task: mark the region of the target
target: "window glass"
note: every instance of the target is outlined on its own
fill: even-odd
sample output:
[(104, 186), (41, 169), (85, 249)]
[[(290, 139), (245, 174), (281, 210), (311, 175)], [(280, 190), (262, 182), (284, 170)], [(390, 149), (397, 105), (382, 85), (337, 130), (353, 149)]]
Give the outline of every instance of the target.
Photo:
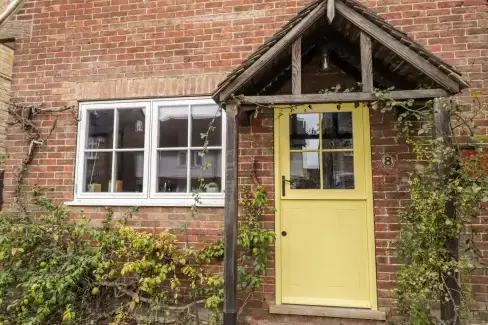
[(318, 114), (314, 113), (290, 114), (290, 186), (291, 190), (312, 189), (355, 189), (353, 134), (352, 112), (332, 112)]
[(217, 193), (221, 192), (222, 184), (222, 154), (221, 150), (210, 150), (204, 155), (198, 150), (194, 150), (192, 153), (191, 182), (192, 191), (201, 189), (200, 184), (200, 179), (203, 179), (205, 186), (203, 187), (203, 191), (209, 193)]
[(222, 142), (222, 118), (221, 113), (217, 105), (200, 105), (196, 106), (192, 106), (192, 114), (191, 129), (192, 127), (191, 146), (194, 147), (204, 147), (204, 138), (201, 136), (206, 133), (209, 128), (209, 124), (215, 119), (214, 124), (214, 129), (209, 133), (208, 138), (208, 146), (221, 146)]
[[(77, 168), (75, 200), (84, 199), (107, 199), (107, 204), (110, 199), (120, 199), (111, 202), (133, 202), (143, 205), (146, 198), (160, 200), (165, 205), (175, 202), (179, 205), (191, 203), (192, 189), (198, 189), (200, 177), (204, 180), (203, 193), (223, 193), (223, 184), (222, 180), (223, 160), (222, 113), (219, 108), (211, 99), (152, 100), (128, 102), (86, 103), (79, 104), (84, 116), (80, 121), (80, 140), (83, 144), (77, 148), (81, 168)], [(209, 125), (213, 120), (214, 125), (208, 136), (208, 153), (204, 156), (200, 154), (205, 144), (202, 134), (207, 132)]]
[[(165, 114), (159, 117), (159, 144), (166, 144), (157, 149), (159, 157), (158, 164), (158, 184), (156, 188), (158, 193), (169, 192), (180, 192), (191, 193), (200, 188), (199, 180), (200, 176), (208, 186), (204, 186), (204, 192), (222, 193), (222, 148), (222, 115), (218, 105), (198, 105), (159, 107), (159, 114)], [(202, 149), (205, 145), (205, 137), (201, 137), (209, 130), (209, 124), (214, 121), (213, 127), (209, 131), (207, 147), (212, 147), (206, 155), (201, 154)], [(170, 134), (171, 140), (165, 140), (161, 137)], [(160, 122), (166, 119), (171, 122)], [(166, 126), (170, 130), (163, 130)], [(188, 154), (190, 160), (188, 165)]]
[[(160, 151), (158, 155), (157, 182), (157, 191), (166, 193), (171, 192), (187, 192), (187, 170), (186, 161), (180, 160), (183, 155), (186, 160), (186, 151)], [(180, 163), (185, 162), (184, 165)]]
[(143, 192), (144, 162), (144, 152), (134, 151), (136, 152), (116, 152), (116, 173), (117, 177), (115, 181), (115, 188), (113, 192)]
[(112, 169), (112, 152), (86, 152), (85, 158), (84, 183), (84, 191), (89, 192), (110, 192), (110, 184)]
[(167, 148), (186, 147), (188, 144), (188, 106), (165, 106), (159, 108), (159, 148)]
[(132, 148), (144, 148), (145, 134), (145, 114), (143, 109), (137, 108), (139, 109), (118, 109), (117, 144), (118, 142), (117, 148), (121, 148), (125, 149)]
[(354, 180), (354, 161), (352, 152), (323, 152), (324, 179), (323, 180), (325, 189), (355, 189)]
[(319, 152), (292, 152), (290, 155), (291, 179), (291, 185), (290, 185), (292, 189), (321, 189), (320, 178), (320, 156)]
[(326, 113), (322, 114), (322, 129), (323, 149), (349, 149), (353, 148), (352, 125), (352, 112), (342, 112), (340, 113)]
[(114, 117), (114, 109), (110, 110), (90, 110), (88, 113), (88, 137), (86, 143), (86, 149), (92, 150), (105, 149), (109, 149), (113, 148), (113, 139)]
[(319, 126), (319, 122), (320, 114), (291, 114), (290, 117), (290, 150), (314, 150), (319, 149), (319, 143), (320, 145), (319, 136), (320, 131)]

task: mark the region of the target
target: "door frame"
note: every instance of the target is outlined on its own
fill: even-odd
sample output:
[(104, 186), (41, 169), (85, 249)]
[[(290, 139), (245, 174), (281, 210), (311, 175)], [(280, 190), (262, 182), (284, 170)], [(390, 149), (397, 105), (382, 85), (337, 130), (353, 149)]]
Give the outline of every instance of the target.
[[(362, 109), (363, 124), (363, 130), (365, 165), (365, 177), (367, 209), (366, 214), (368, 227), (367, 231), (370, 291), (371, 310), (378, 310), (377, 289), (376, 259), (374, 218), (373, 201), (372, 166), (371, 145), (370, 112), (368, 106), (362, 102), (356, 109)], [(278, 115), (280, 107), (289, 108), (288, 104), (287, 105), (275, 106), (273, 115), (274, 121), (274, 146), (275, 202), (275, 231), (276, 235), (275, 246), (275, 285), (276, 305), (282, 305), (282, 260), (281, 235), (280, 237), (282, 223), (281, 216), (281, 191), (280, 140), (280, 120)], [(313, 111), (313, 106), (324, 105), (337, 105), (329, 103), (313, 104), (311, 111)], [(355, 105), (352, 103), (343, 103), (343, 105)]]

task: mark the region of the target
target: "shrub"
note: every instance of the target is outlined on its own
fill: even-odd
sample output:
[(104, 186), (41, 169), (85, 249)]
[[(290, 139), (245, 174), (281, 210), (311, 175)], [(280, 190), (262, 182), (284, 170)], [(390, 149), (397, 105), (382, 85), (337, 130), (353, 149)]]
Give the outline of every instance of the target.
[[(103, 227), (94, 227), (83, 214), (77, 222), (70, 221), (70, 212), (63, 207), (41, 197), (36, 197), (36, 202), (45, 212), (39, 219), (32, 223), (20, 218), (0, 216), (0, 324), (51, 324), (189, 324), (202, 322), (196, 305), (201, 304), (214, 315), (207, 322), (218, 323), (223, 297), (223, 278), (221, 273), (211, 274), (207, 265), (218, 262), (223, 258), (223, 241), (218, 242), (199, 250), (192, 248), (180, 248), (172, 231), (165, 231), (154, 234), (139, 232), (127, 224), (130, 212), (121, 221), (113, 222), (113, 213), (109, 211)], [(250, 296), (261, 284), (261, 278), (265, 273), (269, 246), (275, 237), (272, 232), (262, 229), (260, 218), (267, 210), (267, 195), (261, 186), (254, 194), (247, 190), (241, 203), (241, 224), (239, 236), (240, 289), (248, 291)]]

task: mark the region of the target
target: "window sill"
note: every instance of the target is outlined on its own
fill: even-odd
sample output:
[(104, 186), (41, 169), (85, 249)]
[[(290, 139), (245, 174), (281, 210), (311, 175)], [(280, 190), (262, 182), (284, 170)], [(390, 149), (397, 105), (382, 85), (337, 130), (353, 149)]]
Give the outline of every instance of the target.
[[(195, 203), (194, 198), (188, 197), (190, 198), (177, 198), (155, 199), (114, 199), (88, 198), (78, 199), (68, 202), (63, 203), (68, 206), (110, 206), (133, 207), (192, 207)], [(224, 196), (212, 198), (208, 197), (200, 199), (199, 207), (224, 207)]]
[(307, 316), (326, 317), (333, 318), (356, 319), (383, 321), (387, 320), (385, 312), (366, 309), (331, 307), (312, 306), (292, 305), (269, 305), (269, 311), (271, 314), (294, 315)]

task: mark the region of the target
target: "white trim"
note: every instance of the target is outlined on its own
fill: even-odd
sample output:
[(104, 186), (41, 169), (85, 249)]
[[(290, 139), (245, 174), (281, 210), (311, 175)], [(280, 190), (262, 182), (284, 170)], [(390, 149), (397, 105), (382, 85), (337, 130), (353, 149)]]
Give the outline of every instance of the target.
[[(132, 100), (93, 102), (80, 102), (75, 171), (74, 201), (64, 204), (76, 206), (191, 206), (195, 202), (192, 193), (157, 193), (157, 179), (153, 176), (158, 174), (157, 168), (158, 164), (158, 151), (186, 150), (188, 162), (186, 167), (188, 171), (187, 174), (191, 173), (191, 150), (203, 149), (203, 147), (190, 147), (191, 135), (191, 110), (193, 106), (206, 105), (217, 105), (211, 98), (170, 98), (166, 99)], [(116, 192), (84, 192), (84, 186), (85, 152), (105, 152), (112, 153), (112, 184), (111, 188), (115, 190), (117, 153), (124, 152), (140, 152), (144, 150), (143, 192), (126, 193)], [(166, 107), (175, 106), (188, 106), (188, 146), (175, 148), (158, 148), (159, 126), (159, 109), (162, 105)], [(145, 110), (145, 148), (116, 148), (119, 109), (141, 108)], [(88, 140), (89, 110), (106, 110), (114, 110), (113, 149), (86, 150), (86, 144)], [(219, 207), (224, 207), (225, 161), (225, 112), (222, 110), (222, 146), (208, 146), (208, 150), (221, 150), (222, 182), (222, 188), (220, 193), (200, 193), (201, 204), (198, 206)], [(187, 177), (187, 191), (191, 190), (191, 179)]]
[[(188, 207), (194, 205), (194, 199), (190, 195), (185, 197), (177, 198), (147, 199), (137, 199), (133, 198), (123, 199), (120, 198), (116, 199), (82, 199), (64, 202), (65, 205), (70, 206), (107, 206), (152, 207), (158, 206), (159, 207)], [(201, 194), (199, 207), (224, 207), (224, 199), (223, 195), (216, 195), (215, 197), (205, 196)]]

